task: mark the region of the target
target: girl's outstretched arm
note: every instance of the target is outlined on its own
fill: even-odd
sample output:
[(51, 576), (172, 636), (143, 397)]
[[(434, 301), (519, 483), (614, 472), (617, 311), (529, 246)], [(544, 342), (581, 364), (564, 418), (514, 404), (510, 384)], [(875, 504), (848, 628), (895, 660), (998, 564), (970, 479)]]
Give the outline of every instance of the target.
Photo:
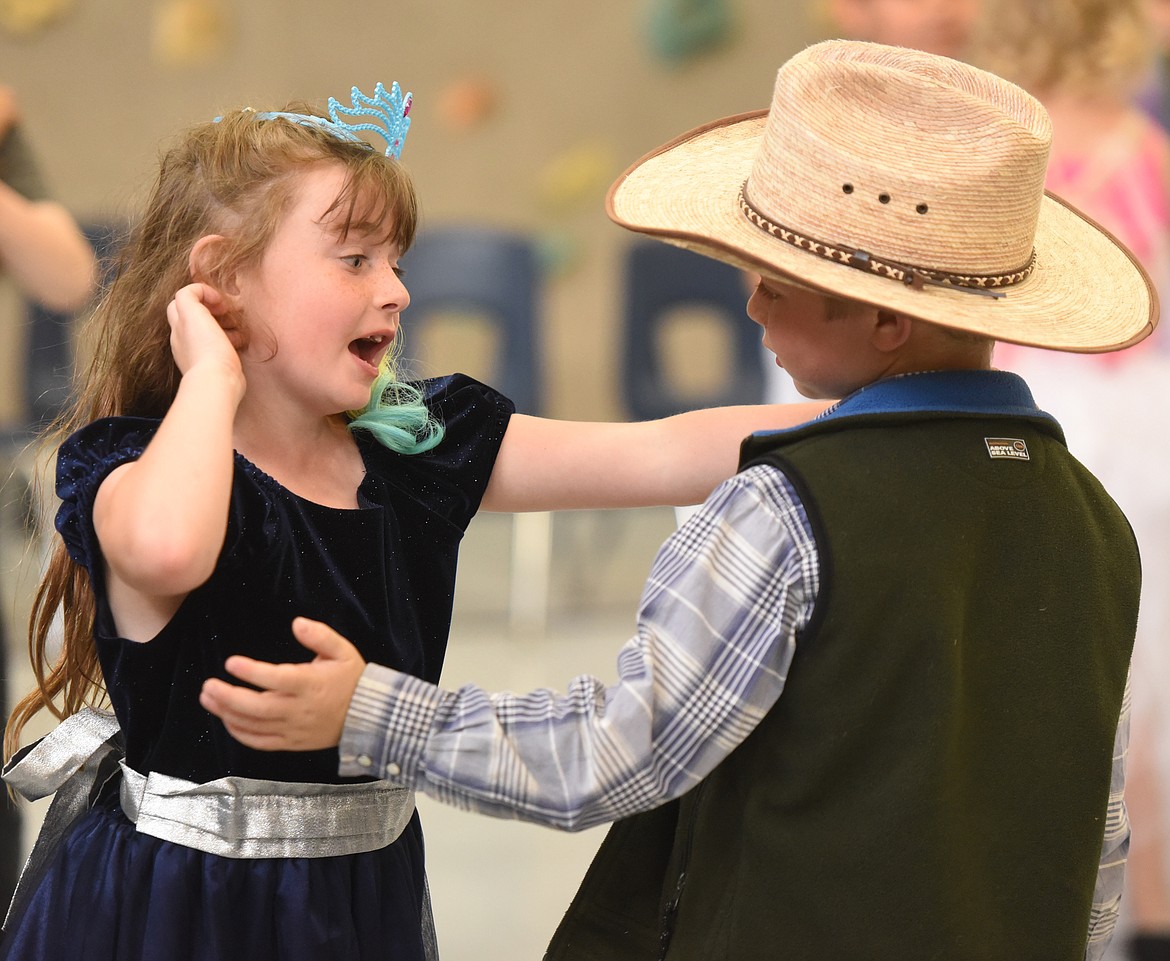
[(704, 501), (718, 483), (736, 472), (741, 441), (751, 432), (795, 426), (813, 418), (829, 406), (824, 400), (793, 404), (725, 407), (697, 410), (654, 421), (623, 423), (557, 421), (517, 414), (511, 418), (481, 508), (490, 511), (523, 511), (697, 504)]
[[(179, 291), (168, 307), (172, 350), (182, 375), (177, 395), (155, 435), (139, 459), (114, 470), (99, 488), (94, 507), (94, 525), (108, 569), (111, 602), (115, 611), (138, 611), (148, 620), (166, 619), (186, 593), (203, 582), (211, 573), (225, 536), (233, 465), (232, 424), (245, 384), (238, 354), (211, 311), (219, 304), (219, 295), (204, 284), (191, 284)], [(126, 636), (134, 637), (127, 630), (119, 615), (119, 627)], [(147, 630), (143, 641), (157, 632)]]

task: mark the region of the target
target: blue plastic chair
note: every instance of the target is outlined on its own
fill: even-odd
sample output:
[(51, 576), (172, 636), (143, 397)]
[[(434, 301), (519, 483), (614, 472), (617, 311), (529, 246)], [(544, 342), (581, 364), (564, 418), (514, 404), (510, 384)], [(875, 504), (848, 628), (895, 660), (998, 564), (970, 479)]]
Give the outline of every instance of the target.
[[(762, 403), (766, 391), (759, 329), (746, 315), (747, 292), (741, 271), (727, 264), (657, 240), (635, 240), (625, 258), (621, 371), (621, 391), (626, 410), (636, 420), (654, 419), (694, 409), (726, 405)], [(709, 390), (697, 393), (686, 389), (672, 378), (662, 350), (664, 332), (679, 308), (699, 308), (724, 330), (729, 348), (729, 362), (719, 383)]]
[(435, 368), (433, 359), (417, 357), (411, 346), (436, 316), (446, 312), (467, 313), (488, 323), (496, 334), (494, 356), (482, 359), (479, 371), (468, 371), (510, 397), (521, 413), (540, 414), (542, 404), (540, 323), (541, 275), (535, 243), (526, 235), (497, 228), (477, 226), (447, 226), (422, 231), (402, 261), (411, 302), (403, 317), (405, 358), (424, 361), (430, 373), (449, 373), (447, 369)]
[[(542, 276), (535, 242), (525, 234), (484, 226), (449, 226), (423, 230), (402, 260), (411, 304), (403, 314), (404, 354), (407, 370), (438, 375), (452, 371), (440, 358), (418, 356), (416, 352), (428, 325), (450, 311), (469, 315), (488, 324), (495, 334), (493, 356), (479, 359), (476, 368), (465, 371), (501, 391), (515, 403), (518, 413), (541, 414), (543, 400), (541, 334)], [(551, 515), (545, 512), (516, 513), (512, 529), (509, 613), (514, 626), (540, 630), (546, 622), (551, 554)]]

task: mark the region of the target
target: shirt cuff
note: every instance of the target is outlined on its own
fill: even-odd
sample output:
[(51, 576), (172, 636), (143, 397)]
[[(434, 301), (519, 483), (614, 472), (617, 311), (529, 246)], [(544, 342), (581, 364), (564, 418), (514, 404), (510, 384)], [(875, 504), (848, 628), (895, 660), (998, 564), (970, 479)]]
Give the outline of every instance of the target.
[(350, 702), (339, 747), (341, 776), (364, 776), (385, 779), (404, 786), (412, 786), (422, 772), (424, 751), (443, 693), (440, 689), (418, 678), (375, 664), (367, 664)]

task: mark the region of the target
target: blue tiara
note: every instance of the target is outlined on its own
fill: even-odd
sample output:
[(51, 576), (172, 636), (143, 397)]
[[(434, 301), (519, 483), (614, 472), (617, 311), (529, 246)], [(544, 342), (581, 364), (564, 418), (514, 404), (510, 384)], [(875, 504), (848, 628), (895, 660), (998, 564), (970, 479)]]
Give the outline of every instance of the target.
[[(373, 97), (365, 96), (356, 85), (351, 90), (351, 106), (347, 107), (331, 96), (328, 102), (329, 119), (311, 115), (282, 112), (262, 112), (254, 114), (257, 119), (266, 120), (281, 118), (306, 126), (316, 126), (341, 139), (370, 146), (356, 131), (373, 131), (386, 141), (385, 155), (398, 159), (411, 123), (410, 114), (412, 102), (412, 93), (403, 94), (398, 83), (394, 82), (389, 93), (380, 81), (375, 88)], [(342, 118), (343, 114), (350, 118), (371, 117), (372, 121), (351, 123)]]

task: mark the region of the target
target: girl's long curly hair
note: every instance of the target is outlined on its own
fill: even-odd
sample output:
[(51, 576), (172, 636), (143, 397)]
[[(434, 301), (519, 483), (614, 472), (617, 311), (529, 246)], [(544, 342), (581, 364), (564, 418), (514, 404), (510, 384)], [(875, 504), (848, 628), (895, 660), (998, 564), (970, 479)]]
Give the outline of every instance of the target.
[[(161, 157), (158, 177), (144, 211), (119, 254), (113, 277), (83, 327), (78, 355), (89, 359), (78, 367), (71, 405), (43, 433), (40, 449), (53, 451), (64, 438), (89, 422), (108, 416), (164, 417), (176, 394), (181, 376), (171, 354), (166, 308), (176, 291), (190, 282), (189, 254), (200, 237), (215, 234), (225, 237), (200, 280), (210, 283), (257, 265), (297, 191), (300, 176), (317, 165), (339, 164), (348, 173), (341, 192), (325, 215), (336, 223), (343, 237), (351, 228), (386, 225), (388, 238), (404, 253), (414, 238), (419, 213), (412, 181), (398, 162), (364, 145), (339, 139), (320, 127), (279, 118), (262, 119), (246, 108), (191, 128)], [(106, 699), (93, 636), (95, 600), (87, 572), (70, 558), (62, 542), (57, 542), (34, 597), (29, 624), (29, 651), (37, 686), (12, 709), (5, 735), (4, 756), (15, 754), (25, 723), (44, 709), (61, 719)], [(409, 454), (435, 446), (443, 430), (430, 416), (417, 389), (400, 381), (388, 361), (364, 411), (354, 412), (351, 426), (370, 430), (383, 444)], [(57, 611), (62, 612), (63, 641), (59, 657), (50, 660), (48, 640)], [(302, 114), (316, 112), (298, 102), (281, 109)]]

